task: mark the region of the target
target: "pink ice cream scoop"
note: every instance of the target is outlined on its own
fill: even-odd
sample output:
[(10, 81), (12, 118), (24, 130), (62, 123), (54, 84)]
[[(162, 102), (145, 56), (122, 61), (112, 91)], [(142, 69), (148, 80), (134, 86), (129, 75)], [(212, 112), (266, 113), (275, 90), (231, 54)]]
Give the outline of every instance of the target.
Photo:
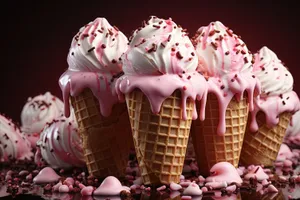
[(74, 167), (84, 167), (85, 165), (81, 138), (79, 135), (77, 128), (77, 124), (72, 114), (70, 118), (61, 117), (54, 120), (46, 126), (42, 133), (41, 132), (40, 138), (37, 142), (37, 147), (38, 147), (35, 158), (36, 158), (35, 162), (39, 163), (41, 158), (50, 166), (53, 168), (62, 168), (64, 169)]
[(253, 103), (253, 97), (260, 93), (260, 84), (258, 80), (252, 72), (254, 60), (252, 55), (243, 41), (227, 27), (220, 22), (216, 21), (211, 23), (207, 26), (201, 27), (194, 38), (194, 43), (197, 54), (199, 58), (199, 65), (197, 70), (204, 74), (207, 77), (208, 81), (209, 92), (215, 94), (219, 102), (219, 122), (217, 130), (218, 134), (222, 135), (226, 132), (225, 119), (225, 112), (228, 105), (232, 98), (236, 98), (238, 100), (243, 99), (243, 95), (247, 95), (249, 104), (250, 111), (254, 110)]
[(25, 136), (21, 133), (19, 129), (13, 122), (2, 115), (0, 115), (0, 162), (7, 162), (12, 159), (23, 160), (25, 159), (30, 160), (33, 158), (33, 154), (30, 143)]
[(82, 27), (77, 34), (73, 38), (67, 59), (69, 66), (68, 70), (60, 77), (59, 82), (63, 95), (65, 106), (65, 114), (68, 118), (70, 114), (69, 96), (78, 96), (85, 88), (89, 88), (93, 93), (95, 97), (99, 100), (100, 107), (100, 111), (103, 116), (109, 116), (113, 105), (118, 102), (118, 98), (115, 92), (115, 79), (119, 77), (122, 72), (122, 66), (120, 60), (121, 55), (127, 50), (128, 44), (127, 46), (128, 41), (125, 35), (114, 26), (111, 26), (105, 18), (97, 18), (83, 27)]
[(293, 90), (293, 86), (294, 82), (292, 75), (279, 59), (275, 53), (266, 47), (262, 47), (255, 55), (255, 62), (253, 66), (253, 70), (256, 77), (260, 80), (261, 84), (262, 93), (259, 97), (255, 98), (255, 105), (254, 110), (252, 113), (252, 120), (250, 125), (250, 129), (254, 132), (258, 130), (258, 125), (256, 120), (256, 116), (259, 111), (265, 112), (267, 126), (271, 128), (278, 124), (279, 120), (278, 116), (284, 112), (289, 112), (294, 113), (300, 109), (299, 99), (297, 95)]
[(242, 183), (242, 180), (238, 173), (238, 172), (234, 166), (230, 163), (226, 162), (218, 162), (220, 163), (216, 163), (210, 170), (211, 174), (212, 175), (206, 178), (206, 182), (225, 182), (228, 184), (230, 184), (234, 182), (240, 184)]
[(30, 142), (32, 147), (35, 148), (36, 142), (39, 138), (40, 134), (48, 122), (50, 122), (54, 119), (62, 115), (63, 113), (63, 104), (61, 100), (47, 91), (45, 94), (38, 95), (33, 98), (28, 98), (28, 100), (24, 106), (21, 113), (21, 121), (22, 125), (21, 129), (25, 134)]
[[(196, 72), (198, 61), (197, 56), (192, 44), (185, 31), (170, 19), (161, 19), (152, 15), (149, 20), (144, 22), (142, 27), (135, 30), (130, 40), (129, 47), (125, 54), (122, 56), (124, 75), (117, 80), (116, 89), (120, 99), (124, 99), (124, 94), (130, 93), (135, 89), (140, 89), (148, 99), (153, 113), (159, 113), (163, 101), (173, 93), (176, 89), (181, 90), (183, 111), (182, 116), (186, 120), (186, 100), (189, 98), (194, 101), (203, 99), (201, 108), (200, 117), (203, 121), (204, 118), (207, 89), (207, 84), (205, 78), (200, 74)], [(197, 115), (196, 109), (193, 110), (193, 118), (196, 119)]]

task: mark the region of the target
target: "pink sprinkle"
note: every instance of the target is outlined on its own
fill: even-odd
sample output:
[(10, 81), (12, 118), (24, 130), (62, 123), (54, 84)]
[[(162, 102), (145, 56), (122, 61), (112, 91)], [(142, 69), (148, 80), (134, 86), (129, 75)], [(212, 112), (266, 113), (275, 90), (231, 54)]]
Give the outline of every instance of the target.
[(68, 188), (69, 186), (69, 191), (72, 192), (74, 190), (73, 185), (69, 185)]
[(67, 177), (63, 183), (64, 184), (70, 186), (70, 185), (74, 185), (74, 179), (70, 177), (68, 177), (68, 179)]
[(182, 196), (181, 199), (184, 200), (191, 200), (193, 198), (190, 196)]
[(180, 182), (180, 185), (183, 187), (187, 187), (192, 183), (188, 181), (184, 181), (186, 182)]
[(48, 191), (51, 190), (52, 186), (50, 184), (46, 184), (48, 185), (44, 186), (44, 190)]
[(31, 180), (32, 178), (32, 174), (30, 174), (26, 176), (26, 180)]
[(186, 178), (182, 175), (180, 175), (180, 180), (184, 180)]
[(170, 187), (170, 189), (174, 191), (178, 191), (178, 190), (182, 189), (182, 186), (173, 182), (171, 182)]
[(208, 188), (207, 187), (203, 187), (201, 188), (202, 192), (207, 192), (208, 190)]
[(270, 183), (266, 180), (268, 179), (264, 179), (262, 182), (262, 184), (263, 186), (268, 184)]
[(166, 189), (166, 186), (164, 185), (162, 186), (158, 188), (157, 187), (157, 191), (161, 191)]
[(138, 185), (134, 185), (136, 184), (130, 186), (131, 191), (132, 190), (135, 190), (141, 187)]
[(143, 186), (142, 184), (140, 187), (141, 190), (144, 190), (145, 188), (144, 184)]
[(23, 170), (19, 172), (19, 176), (24, 176), (29, 174), (30, 173), (26, 170)]
[(57, 184), (52, 187), (52, 191), (58, 191), (60, 186), (63, 184), (60, 182), (57, 183)]
[(205, 178), (204, 177), (200, 175), (198, 178), (199, 182), (203, 183), (204, 181), (205, 183)]
[(151, 187), (147, 187), (143, 190), (147, 191), (151, 191)]
[(226, 191), (233, 192), (235, 191), (237, 187), (235, 186), (237, 185), (233, 185), (226, 187)]
[(275, 186), (271, 184), (271, 185), (268, 186), (268, 192), (278, 192), (278, 190)]
[(91, 196), (94, 190), (93, 186), (88, 186), (81, 189), (81, 195), (84, 196)]
[(221, 197), (222, 196), (222, 192), (220, 191), (215, 191), (214, 194), (216, 197)]
[(69, 191), (69, 187), (66, 185), (61, 185), (58, 190), (59, 192), (64, 193), (68, 193)]

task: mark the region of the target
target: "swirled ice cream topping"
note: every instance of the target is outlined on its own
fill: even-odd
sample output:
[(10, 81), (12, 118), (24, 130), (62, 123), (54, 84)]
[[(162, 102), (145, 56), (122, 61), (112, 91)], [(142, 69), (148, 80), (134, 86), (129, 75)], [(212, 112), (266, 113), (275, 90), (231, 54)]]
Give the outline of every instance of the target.
[(189, 38), (182, 28), (178, 26), (170, 19), (165, 20), (152, 16), (147, 22), (143, 22), (143, 27), (134, 31), (133, 35), (130, 42), (130, 48), (124, 56), (124, 73), (127, 75), (150, 75), (173, 74), (181, 74), (184, 70), (186, 73), (195, 71), (198, 63), (197, 57), (195, 57), (195, 52)]
[[(140, 89), (147, 97), (151, 105), (152, 113), (159, 113), (162, 102), (176, 90), (180, 90), (182, 94), (183, 118), (186, 119), (186, 102), (188, 97), (195, 101), (196, 99), (200, 100), (203, 98), (200, 117), (203, 121), (204, 117), (204, 110), (206, 99), (207, 88), (206, 81), (202, 75), (198, 74), (195, 70), (199, 62), (192, 44), (188, 37), (186, 32), (180, 27), (175, 24), (170, 18), (166, 20), (151, 16), (147, 22), (144, 22), (142, 27), (135, 30), (131, 39), (129, 47), (125, 54), (121, 57), (124, 63), (123, 68), (125, 75), (119, 79), (116, 85), (116, 89), (120, 99), (122, 99), (124, 94), (130, 93), (135, 89)], [(193, 118), (197, 118), (196, 108), (194, 109)]]
[(83, 152), (82, 147), (82, 142), (77, 129), (77, 124), (72, 114), (70, 118), (61, 117), (54, 120), (46, 126), (42, 133), (41, 132), (40, 138), (37, 143), (38, 148), (36, 158), (37, 158), (36, 163), (40, 163), (38, 158), (43, 158), (43, 160), (53, 168), (70, 168), (75, 166), (78, 167), (82, 167), (85, 165)]
[(12, 159), (22, 160), (26, 159), (30, 160), (33, 156), (30, 143), (23, 134), (22, 135), (19, 129), (13, 122), (2, 115), (0, 115), (0, 162), (7, 162)]
[(245, 94), (248, 99), (250, 110), (251, 112), (253, 109), (253, 97), (260, 93), (260, 84), (257, 78), (252, 74), (252, 65), (254, 61), (252, 54), (247, 48), (246, 44), (235, 34), (228, 28), (224, 26), (221, 22), (217, 21), (218, 22), (213, 22), (206, 26), (199, 28), (199, 29), (194, 37), (194, 43), (197, 54), (199, 58), (199, 64), (197, 70), (204, 74), (208, 80), (209, 92), (211, 92), (217, 96), (219, 103), (219, 124), (217, 130), (218, 134), (222, 135), (226, 132), (225, 119), (225, 112), (228, 105), (232, 98), (236, 98), (238, 100), (242, 99)]
[(252, 111), (252, 120), (250, 125), (250, 129), (254, 132), (259, 128), (256, 121), (256, 114), (260, 111), (264, 112), (266, 117), (266, 123), (268, 127), (272, 127), (279, 123), (279, 115), (284, 112), (295, 112), (300, 109), (299, 99), (297, 95), (293, 90), (293, 85), (294, 81), (292, 75), (279, 59), (277, 57), (275, 53), (266, 47), (262, 47), (255, 55), (255, 61), (253, 70), (255, 74), (261, 82), (262, 92), (260, 96), (255, 99), (255, 108), (253, 113)]
[(21, 130), (25, 133), (33, 148), (36, 146), (36, 142), (39, 138), (39, 134), (44, 128), (47, 123), (60, 116), (63, 114), (63, 104), (61, 100), (47, 91), (45, 94), (38, 95), (33, 98), (28, 98), (28, 100), (24, 106), (21, 113), (21, 121), (22, 125)]
[(74, 36), (67, 59), (69, 66), (68, 70), (60, 77), (59, 83), (62, 90), (65, 106), (65, 114), (68, 118), (70, 114), (69, 96), (76, 96), (80, 94), (84, 88), (88, 88), (92, 91), (94, 95), (99, 101), (101, 114), (104, 116), (110, 115), (112, 107), (118, 100), (114, 90), (115, 86), (114, 80), (119, 77), (122, 72), (122, 65), (120, 61), (120, 56), (128, 49), (128, 41), (125, 35), (116, 27), (111, 26), (105, 18), (96, 18), (94, 21), (89, 23), (80, 29), (78, 33)]

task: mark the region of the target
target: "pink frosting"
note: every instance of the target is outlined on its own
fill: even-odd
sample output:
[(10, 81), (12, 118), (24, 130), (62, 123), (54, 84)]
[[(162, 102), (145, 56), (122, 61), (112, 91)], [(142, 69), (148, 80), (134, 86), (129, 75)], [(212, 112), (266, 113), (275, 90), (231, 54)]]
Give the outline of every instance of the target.
[(58, 181), (60, 178), (59, 174), (58, 176), (57, 173), (50, 167), (46, 167), (44, 168), (39, 172), (37, 176), (34, 177), (33, 182), (37, 184), (49, 183)]
[(252, 55), (248, 50), (244, 42), (229, 29), (220, 22), (211, 22), (208, 26), (199, 28), (194, 40), (196, 51), (199, 57), (199, 63), (198, 70), (203, 73), (208, 77), (208, 82), (209, 92), (213, 93), (217, 97), (219, 104), (219, 123), (217, 129), (217, 134), (222, 135), (226, 132), (225, 113), (228, 105), (232, 98), (236, 98), (238, 101), (242, 99), (244, 95), (247, 95), (250, 109), (251, 112), (254, 109), (253, 104), (253, 98), (260, 93), (260, 83), (256, 77), (252, 74)]
[(122, 54), (126, 51), (128, 41), (125, 35), (116, 28), (110, 25), (105, 18), (98, 18), (81, 28), (77, 35), (73, 39), (68, 57), (69, 69), (60, 77), (59, 82), (63, 95), (65, 106), (65, 114), (68, 118), (70, 114), (69, 96), (78, 96), (85, 88), (89, 88), (93, 93), (95, 97), (99, 100), (100, 107), (100, 111), (103, 116), (109, 116), (113, 105), (119, 101), (115, 92), (115, 88), (114, 81), (122, 71), (122, 66), (119, 59)]
[(131, 189), (125, 186), (122, 186), (120, 182), (116, 177), (112, 176), (108, 176), (108, 177), (104, 179), (100, 186), (94, 191), (94, 195), (112, 196), (116, 195), (120, 195), (121, 191), (123, 191), (124, 190), (129, 192), (130, 190)]
[(11, 159), (17, 159), (22, 160), (26, 159), (29, 160), (33, 158), (33, 152), (31, 151), (31, 147), (30, 143), (24, 135), (20, 131), (18, 127), (9, 119), (8, 119), (2, 115), (0, 115), (0, 162), (7, 162)]
[(255, 167), (247, 173), (244, 177), (246, 180), (250, 180), (250, 178), (251, 178), (255, 179), (259, 181), (263, 181), (265, 179), (269, 179), (269, 176), (266, 174), (261, 166), (257, 166)]
[(234, 182), (240, 184), (242, 183), (242, 180), (238, 173), (236, 169), (231, 163), (225, 162), (218, 162), (220, 163), (216, 163), (210, 170), (210, 171), (212, 175), (206, 178), (206, 182), (225, 182), (228, 184), (230, 184)]
[[(207, 83), (204, 77), (195, 71), (197, 66), (198, 60), (191, 42), (184, 31), (179, 27), (170, 19), (165, 20), (152, 16), (148, 22), (145, 22), (144, 26), (136, 30), (133, 35), (128, 49), (122, 57), (123, 63), (124, 76), (118, 79), (116, 86), (116, 90), (120, 100), (124, 100), (124, 94), (128, 94), (135, 89), (139, 89), (145, 94), (149, 101), (151, 106), (152, 112), (156, 114), (160, 112), (161, 105), (166, 98), (172, 95), (175, 90), (180, 90), (182, 95), (182, 118), (187, 119), (186, 108), (186, 102), (189, 97), (192, 101), (201, 100), (201, 106), (200, 119), (204, 121), (205, 113), (205, 108), (207, 92)], [(194, 107), (193, 114), (193, 119), (197, 119), (197, 112)]]
[(277, 58), (276, 54), (266, 47), (262, 47), (259, 52), (255, 54), (255, 61), (253, 66), (253, 70), (255, 74), (259, 79), (261, 83), (262, 88), (262, 92), (260, 96), (255, 99), (255, 103), (254, 110), (251, 115), (252, 115), (252, 120), (250, 126), (250, 130), (254, 132), (258, 130), (258, 125), (256, 120), (256, 116), (259, 111), (265, 112), (266, 120), (266, 125), (271, 128), (278, 124), (279, 120), (279, 115), (284, 112), (294, 113), (300, 109), (299, 99), (296, 93), (292, 91), (294, 82), (291, 74), (288, 70), (283, 64), (282, 61)]

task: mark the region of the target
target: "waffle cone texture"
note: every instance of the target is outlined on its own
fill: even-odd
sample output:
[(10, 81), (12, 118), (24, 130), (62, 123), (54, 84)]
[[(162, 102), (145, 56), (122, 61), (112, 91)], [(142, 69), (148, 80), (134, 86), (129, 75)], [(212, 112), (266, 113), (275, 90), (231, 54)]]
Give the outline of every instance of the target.
[[(240, 161), (242, 165), (248, 166), (252, 164), (256, 165), (273, 166), (274, 162), (275, 161), (284, 138), (286, 130), (289, 124), (292, 113), (286, 112), (279, 115), (279, 123), (275, 126), (269, 129), (266, 124), (265, 114), (263, 112), (259, 112), (256, 117), (259, 128), (257, 132), (251, 132), (248, 125), (246, 132), (241, 155), (241, 159)], [(249, 119), (250, 122), (250, 116)]]
[[(217, 129), (219, 122), (219, 110), (218, 101), (217, 97), (213, 94), (209, 93), (208, 95), (206, 107), (206, 115), (204, 121), (197, 120), (193, 121), (191, 130), (191, 134), (199, 170), (200, 175), (206, 176), (210, 176), (210, 170), (213, 165), (219, 162), (225, 161), (231, 163), (233, 166), (238, 167), (239, 160), (243, 142), (244, 135), (246, 127), (248, 115), (248, 105), (247, 100), (248, 99), (244, 98), (238, 102), (234, 97), (230, 102), (226, 110), (226, 114), (225, 118), (226, 122), (226, 129), (225, 134), (221, 136), (217, 134)], [(199, 107), (197, 107), (198, 111), (199, 113)]]
[(133, 145), (128, 115), (125, 103), (114, 105), (111, 115), (107, 117), (102, 116), (100, 112), (99, 101), (94, 96), (91, 90), (85, 89), (81, 94), (75, 97), (71, 97), (71, 101), (75, 114), (78, 125), (78, 129), (83, 141), (83, 148), (86, 164), (90, 175), (101, 178), (104, 178), (108, 176), (124, 177), (130, 150)]
[(182, 103), (181, 92), (177, 90), (163, 102), (159, 114), (152, 114), (151, 106), (146, 96), (139, 90), (135, 90), (126, 95), (126, 99), (130, 121), (132, 129), (132, 133), (134, 144), (143, 182), (146, 185), (154, 185), (169, 184), (172, 182), (178, 183), (182, 172), (191, 125), (192, 119), (192, 113), (194, 105), (193, 101), (188, 99), (186, 107), (187, 113), (187, 120), (182, 120)]

